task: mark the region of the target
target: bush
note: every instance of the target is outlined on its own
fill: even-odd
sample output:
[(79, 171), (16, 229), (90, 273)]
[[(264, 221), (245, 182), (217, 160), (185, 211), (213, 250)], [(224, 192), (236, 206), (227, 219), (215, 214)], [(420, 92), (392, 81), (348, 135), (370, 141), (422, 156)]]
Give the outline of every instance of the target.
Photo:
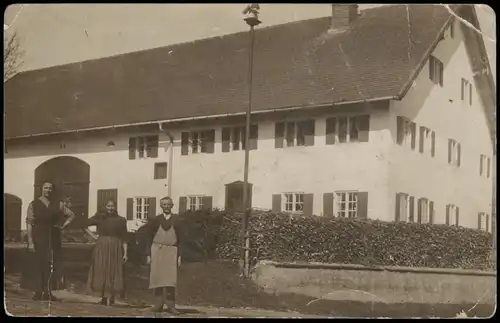
[[(256, 260), (268, 260), (286, 262), (308, 262), (358, 264), (376, 266), (403, 266), (414, 267), (486, 269), (491, 268), (490, 259), (492, 248), (492, 235), (478, 230), (441, 225), (397, 223), (372, 220), (348, 219), (311, 216), (293, 216), (263, 212), (253, 212), (250, 222), (252, 237), (252, 257)], [(241, 215), (224, 215), (217, 251), (218, 258), (235, 260), (239, 258), (240, 246)]]

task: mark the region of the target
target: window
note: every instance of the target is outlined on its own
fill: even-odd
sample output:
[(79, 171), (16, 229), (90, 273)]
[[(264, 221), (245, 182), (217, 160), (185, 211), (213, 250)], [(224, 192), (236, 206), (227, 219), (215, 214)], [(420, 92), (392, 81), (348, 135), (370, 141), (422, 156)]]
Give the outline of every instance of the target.
[(147, 220), (149, 215), (149, 209), (150, 207), (149, 202), (151, 198), (147, 197), (136, 197), (134, 200), (134, 219), (141, 220)]
[(299, 213), (303, 212), (304, 208), (304, 194), (302, 193), (286, 193), (284, 194), (283, 195), (283, 204), (282, 209), (286, 212), (291, 212), (295, 213), (295, 212)]
[(467, 104), (471, 106), (472, 104), (472, 84), (467, 80), (463, 78), (462, 77), (461, 84), (461, 100), (465, 102), (467, 102)]
[(448, 163), (452, 165), (460, 166), (461, 154), (461, 144), (456, 141), (452, 139), (449, 139), (448, 144)]
[(458, 226), (459, 224), (459, 209), (456, 205), (450, 204), (449, 203), (446, 207), (446, 224), (449, 225), (454, 226)]
[(434, 203), (426, 198), (420, 198), (418, 201), (418, 223), (434, 223)]
[(191, 211), (195, 211), (203, 209), (204, 205), (204, 196), (188, 196), (187, 203), (187, 210)]
[(335, 213), (338, 217), (349, 218), (353, 218), (357, 217), (358, 203), (358, 192), (335, 192), (336, 196)]
[(166, 179), (167, 177), (167, 164), (166, 162), (163, 162), (159, 163), (155, 163), (154, 168), (154, 179)]
[(413, 207), (414, 205), (414, 197), (404, 193), (398, 193), (396, 196), (397, 200), (397, 204), (399, 201), (399, 204), (398, 209), (399, 213), (396, 217), (396, 221), (413, 223), (414, 221)]
[(214, 153), (215, 130), (205, 130), (186, 132), (182, 132), (181, 137), (181, 154), (186, 155), (190, 153), (192, 154), (207, 153)]
[(145, 136), (133, 137), (129, 138), (129, 159), (132, 160), (137, 158), (141, 159), (146, 158), (158, 158), (158, 150), (159, 138), (157, 134), (152, 136)]
[[(235, 127), (222, 128), (222, 152), (245, 150), (245, 126), (235, 126)], [(251, 125), (250, 129), (249, 140), (250, 145), (249, 149), (257, 149), (258, 133), (258, 125)]]
[(484, 231), (489, 232), (489, 215), (483, 212), (480, 212), (478, 215), (478, 229)]
[(431, 155), (433, 157), (435, 154), (435, 132), (425, 127), (421, 126), (420, 129), (420, 145), (419, 149), (420, 153), (427, 154)]
[(434, 82), (435, 84), (439, 84), (442, 88), (443, 84), (443, 71), (444, 67), (442, 62), (434, 56), (430, 56), (429, 61), (429, 74), (430, 80)]
[(408, 147), (415, 150), (416, 134), (416, 124), (413, 122), (403, 117), (397, 116), (397, 144)]
[(490, 177), (490, 158), (484, 155), (480, 155), (480, 176), (488, 178)]
[(314, 146), (315, 124), (315, 120), (302, 120), (304, 121), (280, 122), (275, 123), (275, 147), (278, 148), (298, 146)]
[(326, 121), (326, 145), (337, 143), (366, 142), (369, 140), (369, 129), (370, 115), (362, 115), (360, 116), (343, 116), (328, 118)]

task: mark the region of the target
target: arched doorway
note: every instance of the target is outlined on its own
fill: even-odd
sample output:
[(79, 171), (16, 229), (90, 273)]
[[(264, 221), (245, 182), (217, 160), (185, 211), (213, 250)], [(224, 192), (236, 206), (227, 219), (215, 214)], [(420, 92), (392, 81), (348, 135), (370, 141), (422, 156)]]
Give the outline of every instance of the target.
[(46, 179), (54, 182), (56, 188), (54, 192), (56, 200), (61, 200), (65, 197), (70, 197), (72, 204), (71, 210), (76, 214), (77, 218), (70, 227), (80, 227), (88, 217), (89, 192), (90, 174), (90, 166), (85, 162), (75, 157), (69, 156), (60, 156), (46, 161), (35, 169), (34, 198), (41, 196), (41, 186)]
[(4, 237), (5, 241), (20, 241), (21, 235), (22, 211), (22, 199), (12, 194), (4, 193)]

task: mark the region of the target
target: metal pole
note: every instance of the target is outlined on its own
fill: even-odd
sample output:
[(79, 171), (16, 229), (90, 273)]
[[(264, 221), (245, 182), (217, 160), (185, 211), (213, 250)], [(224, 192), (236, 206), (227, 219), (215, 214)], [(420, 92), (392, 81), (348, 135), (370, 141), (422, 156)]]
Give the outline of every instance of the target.
[(249, 220), (251, 213), (251, 209), (249, 206), (248, 178), (250, 145), (249, 142), (251, 121), (252, 99), (253, 66), (254, 38), (254, 26), (250, 25), (251, 28), (249, 33), (250, 37), (249, 60), (249, 76), (248, 83), (249, 91), (248, 108), (246, 114), (245, 141), (245, 152), (244, 175), (243, 198), (243, 208), (242, 235), (243, 239), (242, 243), (243, 273), (244, 277), (249, 277), (250, 271), (250, 243)]

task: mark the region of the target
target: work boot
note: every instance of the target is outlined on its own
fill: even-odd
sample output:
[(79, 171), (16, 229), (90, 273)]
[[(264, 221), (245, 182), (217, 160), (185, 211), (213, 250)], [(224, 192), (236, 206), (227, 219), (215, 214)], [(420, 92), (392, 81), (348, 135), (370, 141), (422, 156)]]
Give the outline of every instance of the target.
[(59, 301), (59, 299), (55, 297), (55, 296), (51, 294), (53, 293), (44, 293), (42, 298), (44, 301), (48, 301), (55, 302)]
[(179, 315), (180, 313), (176, 308), (175, 303), (172, 301), (168, 301), (166, 305), (167, 305), (167, 307), (166, 312), (167, 312), (174, 315)]
[(164, 305), (164, 299), (162, 296), (158, 296), (154, 304), (150, 309), (151, 312), (158, 313), (162, 312)]

